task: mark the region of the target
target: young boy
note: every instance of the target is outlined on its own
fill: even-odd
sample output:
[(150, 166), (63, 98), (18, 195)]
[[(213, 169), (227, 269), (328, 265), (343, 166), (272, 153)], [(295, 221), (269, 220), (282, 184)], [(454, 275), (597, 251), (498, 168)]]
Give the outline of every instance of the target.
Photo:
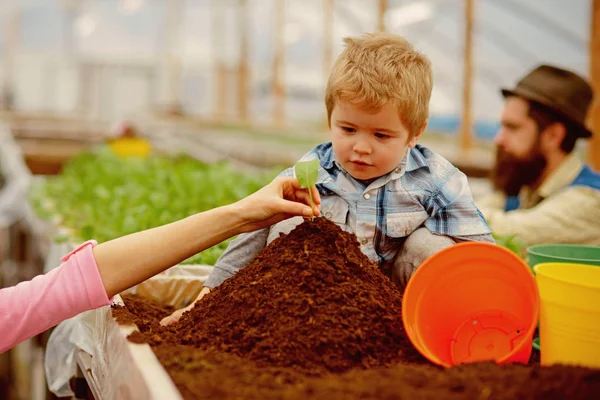
[[(493, 241), (490, 230), (473, 201), (466, 176), (442, 157), (416, 142), (427, 126), (428, 106), (432, 89), (432, 74), (430, 61), (402, 37), (383, 32), (345, 39), (346, 48), (336, 61), (328, 82), (325, 100), (332, 141), (319, 145), (303, 157), (302, 161), (319, 158), (320, 164), (317, 186), (321, 196), (321, 214), (357, 236), (363, 252), (403, 287), (418, 264), (436, 251), (460, 241)], [(257, 253), (282, 232), (289, 233), (303, 218), (294, 218), (266, 229), (242, 235), (232, 242), (216, 264), (199, 298), (247, 265)], [(289, 168), (281, 175), (293, 175), (293, 168)], [(186, 309), (176, 312), (168, 323)]]

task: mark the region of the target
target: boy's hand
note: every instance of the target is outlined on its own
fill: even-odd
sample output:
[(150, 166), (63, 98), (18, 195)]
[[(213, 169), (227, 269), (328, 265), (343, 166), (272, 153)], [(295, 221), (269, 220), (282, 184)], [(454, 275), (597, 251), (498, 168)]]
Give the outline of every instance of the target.
[(206, 294), (210, 292), (210, 288), (205, 287), (201, 291), (193, 303), (192, 303), (186, 307), (179, 309), (175, 311), (170, 315), (164, 318), (159, 323), (164, 326), (173, 324), (177, 322), (185, 312), (190, 311), (194, 307), (196, 303), (203, 298)]
[[(241, 228), (242, 232), (247, 232), (267, 227), (279, 222), (285, 219), (296, 216), (310, 217), (320, 215), (320, 210), (321, 200), (318, 191), (314, 186), (309, 189), (302, 189), (297, 179), (292, 177), (282, 177), (277, 179), (253, 194), (239, 201), (232, 206), (238, 209), (240, 214), (244, 220)], [(312, 211), (310, 205), (310, 198), (308, 190), (311, 190), (313, 202), (314, 202)]]
[(197, 300), (191, 304), (186, 307), (179, 309), (175, 311), (170, 315), (164, 318), (160, 321), (160, 324), (164, 326), (169, 325), (170, 325), (177, 322), (185, 312), (190, 311), (194, 306)]

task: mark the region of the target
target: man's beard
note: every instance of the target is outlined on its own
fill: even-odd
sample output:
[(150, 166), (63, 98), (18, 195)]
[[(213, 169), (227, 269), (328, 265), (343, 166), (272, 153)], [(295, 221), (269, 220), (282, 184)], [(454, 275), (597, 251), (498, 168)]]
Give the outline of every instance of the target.
[(504, 193), (508, 196), (516, 196), (523, 186), (530, 185), (538, 180), (546, 166), (547, 162), (545, 158), (541, 153), (538, 146), (534, 146), (528, 157), (524, 159), (513, 156), (498, 147), (496, 150), (496, 161), (491, 175), (491, 179), (495, 189)]

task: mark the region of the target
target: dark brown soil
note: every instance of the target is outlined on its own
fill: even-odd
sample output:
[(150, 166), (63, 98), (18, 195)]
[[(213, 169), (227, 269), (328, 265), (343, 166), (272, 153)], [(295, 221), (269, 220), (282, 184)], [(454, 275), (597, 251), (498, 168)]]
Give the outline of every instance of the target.
[(600, 399), (600, 370), (560, 366), (542, 368), (538, 364), (499, 366), (492, 363), (479, 363), (444, 369), (427, 363), (415, 350), (406, 337), (401, 320), (401, 294), (361, 252), (354, 236), (343, 232), (334, 224), (320, 218), (299, 227), (289, 235), (278, 239), (260, 253), (249, 265), (208, 295), (175, 326), (164, 328), (157, 323), (169, 312), (146, 300), (130, 296), (123, 297), (128, 309), (114, 309), (120, 321), (136, 322), (142, 331), (129, 337), (137, 342), (148, 342), (186, 399), (392, 399)]
[(185, 399), (287, 399), (291, 400), (310, 399), (425, 399), (437, 400), (456, 399), (597, 399), (600, 392), (600, 372), (582, 368), (559, 366), (549, 367), (512, 365), (508, 366), (499, 366), (493, 363), (483, 363), (466, 365), (444, 370), (432, 366), (400, 364), (386, 368), (382, 367), (366, 370), (355, 370), (342, 374), (317, 377), (304, 377), (287, 368), (259, 368), (249, 362), (228, 354), (190, 349), (185, 346), (157, 346), (154, 350), (161, 362), (167, 369)]
[[(325, 374), (319, 377), (309, 377), (290, 368), (260, 367), (253, 362), (224, 352), (213, 350), (201, 350), (192, 346), (163, 344), (153, 346), (153, 350), (170, 375), (185, 399), (303, 399), (430, 399), (434, 400), (455, 399), (598, 399), (600, 395), (600, 370), (564, 366), (542, 367), (538, 364), (526, 366), (516, 365), (499, 366), (493, 363), (481, 363), (464, 365), (448, 369), (444, 369), (428, 364), (399, 363), (395, 365), (364, 370), (358, 369), (341, 374)], [(127, 296), (124, 302), (129, 303)]]
[[(164, 317), (168, 315), (173, 311), (172, 307), (163, 307), (153, 302), (135, 295), (124, 295), (123, 297), (125, 306), (112, 305), (112, 315), (119, 324), (124, 325), (136, 325), (141, 332), (134, 332), (127, 338), (134, 343), (145, 343), (149, 340), (142, 332), (147, 333), (160, 328), (160, 320)], [(155, 340), (161, 340), (157, 336)]]
[[(127, 300), (124, 307), (113, 305), (112, 308), (112, 315), (120, 325), (137, 325), (140, 330), (144, 332), (152, 329), (153, 326), (158, 327), (161, 318), (168, 315), (173, 311), (170, 308), (161, 306), (155, 303), (135, 295), (126, 295), (122, 297)], [(159, 319), (157, 324), (157, 318)]]
[(291, 367), (310, 375), (318, 375), (328, 372), (343, 372), (355, 368), (371, 368), (401, 361), (425, 362), (405, 336), (401, 317), (402, 296), (397, 287), (362, 253), (354, 235), (344, 232), (335, 224), (322, 217), (299, 225), (291, 234), (276, 239), (243, 269), (204, 298), (174, 326), (143, 331), (152, 345), (164, 343), (190, 345), (202, 349), (214, 349), (230, 353), (255, 362), (259, 366)]

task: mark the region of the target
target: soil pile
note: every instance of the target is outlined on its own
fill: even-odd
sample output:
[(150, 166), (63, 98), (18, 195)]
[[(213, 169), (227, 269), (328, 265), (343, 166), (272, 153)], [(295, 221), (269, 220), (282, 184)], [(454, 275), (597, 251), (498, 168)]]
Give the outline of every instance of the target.
[(112, 306), (112, 315), (119, 324), (124, 325), (136, 325), (142, 331), (148, 331), (153, 328), (155, 329), (160, 326), (159, 321), (157, 323), (157, 317), (161, 318), (168, 315), (173, 311), (169, 308), (161, 306), (146, 299), (135, 295), (124, 295), (123, 298), (126, 302), (126, 307)]
[(564, 366), (542, 367), (535, 361), (539, 353), (534, 352), (533, 365), (498, 365), (489, 362), (463, 365), (445, 369), (426, 363), (406, 338), (401, 319), (401, 293), (362, 253), (354, 235), (343, 232), (334, 224), (322, 218), (301, 225), (288, 235), (279, 238), (261, 252), (249, 265), (208, 295), (174, 326), (160, 327), (159, 320), (169, 312), (147, 300), (132, 296), (123, 296), (126, 307), (113, 310), (121, 322), (136, 322), (141, 332), (132, 334), (130, 340), (149, 343), (185, 399), (329, 399), (466, 399), (600, 399), (600, 370)]
[[(542, 367), (538, 364), (526, 366), (520, 365), (498, 365), (488, 362), (463, 365), (447, 369), (430, 365), (401, 363), (388, 367), (380, 367), (369, 369), (357, 369), (341, 374), (328, 374), (317, 377), (308, 377), (292, 368), (260, 367), (253, 362), (230, 354), (215, 350), (204, 350), (184, 345), (162, 344), (153, 346), (153, 350), (186, 400), (209, 399), (277, 399), (298, 400), (312, 398), (332, 400), (361, 399), (451, 400), (458, 399), (493, 399), (502, 400), (525, 399), (560, 399), (579, 400), (600, 398), (600, 371), (577, 367), (563, 366)], [(126, 296), (123, 300), (132, 313), (124, 308), (120, 310), (132, 320), (143, 319), (150, 323), (146, 326), (154, 326), (166, 312), (160, 312), (147, 300)], [(134, 304), (141, 305), (139, 316)], [(154, 309), (157, 314), (154, 318), (150, 318)]]
[(356, 368), (371, 368), (399, 362), (424, 362), (422, 358), (409, 342), (403, 328), (401, 317), (402, 296), (399, 290), (361, 251), (355, 236), (342, 230), (335, 224), (322, 217), (303, 223), (290, 233), (277, 239), (264, 249), (244, 268), (204, 298), (175, 325), (164, 328), (149, 326), (142, 330), (146, 341), (152, 344), (173, 344), (190, 345), (203, 350), (218, 350), (249, 360), (262, 367), (291, 367), (310, 376), (329, 372), (339, 373)]

